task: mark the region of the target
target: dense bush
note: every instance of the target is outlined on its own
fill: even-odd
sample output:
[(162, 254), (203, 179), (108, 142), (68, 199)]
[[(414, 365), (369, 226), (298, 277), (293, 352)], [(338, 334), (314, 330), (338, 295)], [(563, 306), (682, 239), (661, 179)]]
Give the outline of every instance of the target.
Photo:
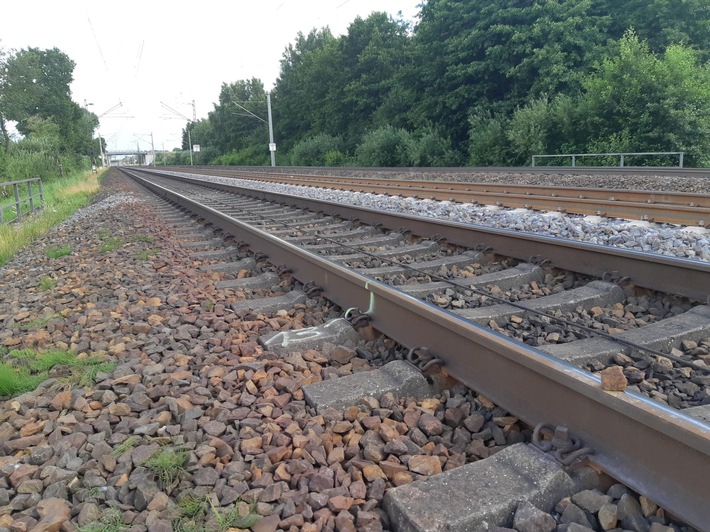
[(295, 145), (290, 152), (290, 160), (292, 165), (297, 166), (340, 166), (348, 159), (344, 153), (343, 142), (340, 137), (334, 137), (324, 133), (306, 138)]
[(214, 159), (213, 163), (217, 165), (233, 165), (256, 166), (265, 166), (270, 164), (270, 155), (266, 145), (260, 144), (258, 145), (250, 146), (237, 151), (231, 151)]
[(412, 138), (409, 144), (409, 161), (413, 167), (430, 167), (453, 166), (460, 164), (459, 158), (452, 148), (450, 140), (442, 136), (432, 129), (427, 127), (422, 134)]
[(411, 166), (410, 147), (412, 140), (411, 134), (403, 129), (386, 126), (366, 134), (357, 148), (356, 153), (356, 163), (362, 166), (383, 167), (400, 167)]

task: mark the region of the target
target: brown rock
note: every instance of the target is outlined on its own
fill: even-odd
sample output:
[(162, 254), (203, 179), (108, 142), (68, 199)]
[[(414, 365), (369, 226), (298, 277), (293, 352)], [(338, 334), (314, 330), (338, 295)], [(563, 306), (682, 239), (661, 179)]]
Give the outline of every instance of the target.
[(363, 469), (363, 474), (367, 480), (371, 482), (378, 478), (386, 479), (387, 478), (385, 474), (379, 466), (374, 464), (372, 465), (366, 465)]
[(263, 517), (255, 524), (250, 528), (254, 532), (275, 532), (279, 529), (279, 524), (281, 520), (279, 514)]
[(242, 453), (251, 454), (257, 454), (261, 452), (262, 448), (262, 437), (255, 437), (242, 440), (240, 447)]
[(601, 385), (603, 390), (608, 391), (624, 391), (628, 383), (627, 379), (623, 372), (623, 368), (619, 366), (611, 366), (601, 371)]
[(427, 413), (423, 413), (420, 417), (418, 421), (418, 426), (427, 436), (431, 436), (440, 435), (443, 431), (443, 425), (440, 420), (433, 415)]
[(348, 511), (353, 504), (354, 499), (350, 497), (346, 497), (341, 495), (337, 495), (339, 496), (331, 497), (328, 501), (328, 506), (333, 512)]
[(393, 476), (392, 481), (395, 486), (399, 486), (407, 484), (413, 482), (413, 477), (409, 473), (405, 472), (398, 472)]
[(33, 532), (56, 532), (61, 528), (63, 524), (70, 520), (71, 516), (71, 511), (67, 501), (59, 498), (49, 498), (38, 502), (36, 509), (41, 518), (33, 530)]
[(40, 421), (38, 422), (31, 422), (26, 424), (21, 427), (20, 432), (20, 436), (23, 437), (31, 436), (37, 433), (43, 429), (47, 421)]
[(152, 499), (147, 506), (147, 510), (150, 511), (154, 510), (159, 512), (167, 509), (170, 503), (170, 499), (164, 492), (159, 492), (154, 495)]
[(54, 396), (50, 402), (50, 407), (52, 410), (59, 411), (66, 409), (70, 406), (71, 402), (71, 390), (67, 390), (58, 393)]
[(355, 357), (357, 353), (353, 350), (349, 348), (343, 346), (339, 346), (331, 353), (330, 358), (335, 361), (341, 364), (347, 364)]
[(129, 384), (140, 384), (142, 376), (138, 374), (131, 374), (115, 379), (110, 383), (114, 385)]
[(37, 445), (44, 441), (44, 435), (40, 434), (35, 435), (8, 441), (7, 441), (4, 446), (7, 451), (11, 452), (19, 450), (23, 450)]
[(442, 472), (441, 463), (438, 457), (423, 455), (412, 456), (409, 460), (408, 465), (410, 471), (429, 476), (435, 474)]
[(117, 416), (125, 416), (131, 414), (131, 408), (128, 404), (124, 403), (111, 403), (108, 408), (110, 414)]

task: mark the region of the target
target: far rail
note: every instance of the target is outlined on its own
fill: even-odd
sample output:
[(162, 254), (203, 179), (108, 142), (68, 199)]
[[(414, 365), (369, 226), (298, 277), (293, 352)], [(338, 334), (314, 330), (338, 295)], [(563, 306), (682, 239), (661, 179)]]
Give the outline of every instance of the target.
[(675, 192), (649, 191), (614, 189), (597, 189), (577, 187), (549, 187), (537, 185), (526, 185), (410, 180), (303, 175), (299, 174), (288, 175), (265, 172), (203, 168), (194, 168), (191, 172), (222, 176), (353, 191), (403, 196), (444, 201), (487, 204), (515, 208), (556, 211), (585, 215), (593, 215), (687, 225), (705, 226), (710, 223), (710, 195)]

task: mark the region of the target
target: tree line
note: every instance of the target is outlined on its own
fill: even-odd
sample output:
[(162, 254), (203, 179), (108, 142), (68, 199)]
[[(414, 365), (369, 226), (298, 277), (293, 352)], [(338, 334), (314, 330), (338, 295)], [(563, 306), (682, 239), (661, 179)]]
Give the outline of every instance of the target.
[[(99, 151), (98, 140), (93, 139), (93, 134), (98, 124), (97, 116), (71, 100), (70, 84), (72, 80), (75, 64), (67, 55), (56, 48), (45, 50), (30, 47), (17, 51), (0, 51), (0, 181), (18, 180), (36, 176), (50, 178), (67, 174), (79, 169), (88, 169), (93, 158)], [(23, 136), (19, 139), (11, 139), (9, 131), (9, 121), (14, 122), (16, 130)]]
[[(281, 59), (279, 76), (271, 93), (278, 164), (309, 165), (434, 166), (461, 165), (527, 165), (533, 153), (684, 151), (689, 165), (707, 165), (710, 152), (710, 4), (706, 1), (618, 0), (424, 0), (414, 25), (381, 12), (353, 20), (344, 36), (334, 36), (327, 27), (298, 34)], [(197, 160), (203, 164), (268, 164), (267, 126), (244, 111), (266, 116), (265, 88), (258, 78), (222, 84), (219, 100), (206, 118), (190, 124), (192, 141), (203, 146)], [(185, 153), (175, 153), (171, 162), (187, 162)], [(185, 130), (183, 148), (188, 149)]]

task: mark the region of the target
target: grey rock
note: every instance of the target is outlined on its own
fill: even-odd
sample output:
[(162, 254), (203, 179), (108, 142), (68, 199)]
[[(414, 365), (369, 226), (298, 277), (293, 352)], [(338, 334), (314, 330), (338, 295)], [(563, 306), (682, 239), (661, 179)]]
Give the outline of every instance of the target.
[(192, 481), (199, 486), (214, 486), (219, 479), (220, 475), (214, 468), (208, 467), (201, 467), (193, 471)]
[(597, 513), (602, 506), (612, 501), (612, 497), (597, 490), (586, 490), (572, 495), (572, 501), (581, 508), (589, 512)]
[(548, 513), (537, 508), (527, 500), (526, 502), (519, 504), (514, 516), (513, 525), (518, 532), (551, 532), (555, 530), (557, 524), (554, 518)]
[(570, 503), (564, 510), (560, 518), (560, 523), (565, 524), (576, 523), (593, 529), (594, 526), (588, 514), (574, 503)]

